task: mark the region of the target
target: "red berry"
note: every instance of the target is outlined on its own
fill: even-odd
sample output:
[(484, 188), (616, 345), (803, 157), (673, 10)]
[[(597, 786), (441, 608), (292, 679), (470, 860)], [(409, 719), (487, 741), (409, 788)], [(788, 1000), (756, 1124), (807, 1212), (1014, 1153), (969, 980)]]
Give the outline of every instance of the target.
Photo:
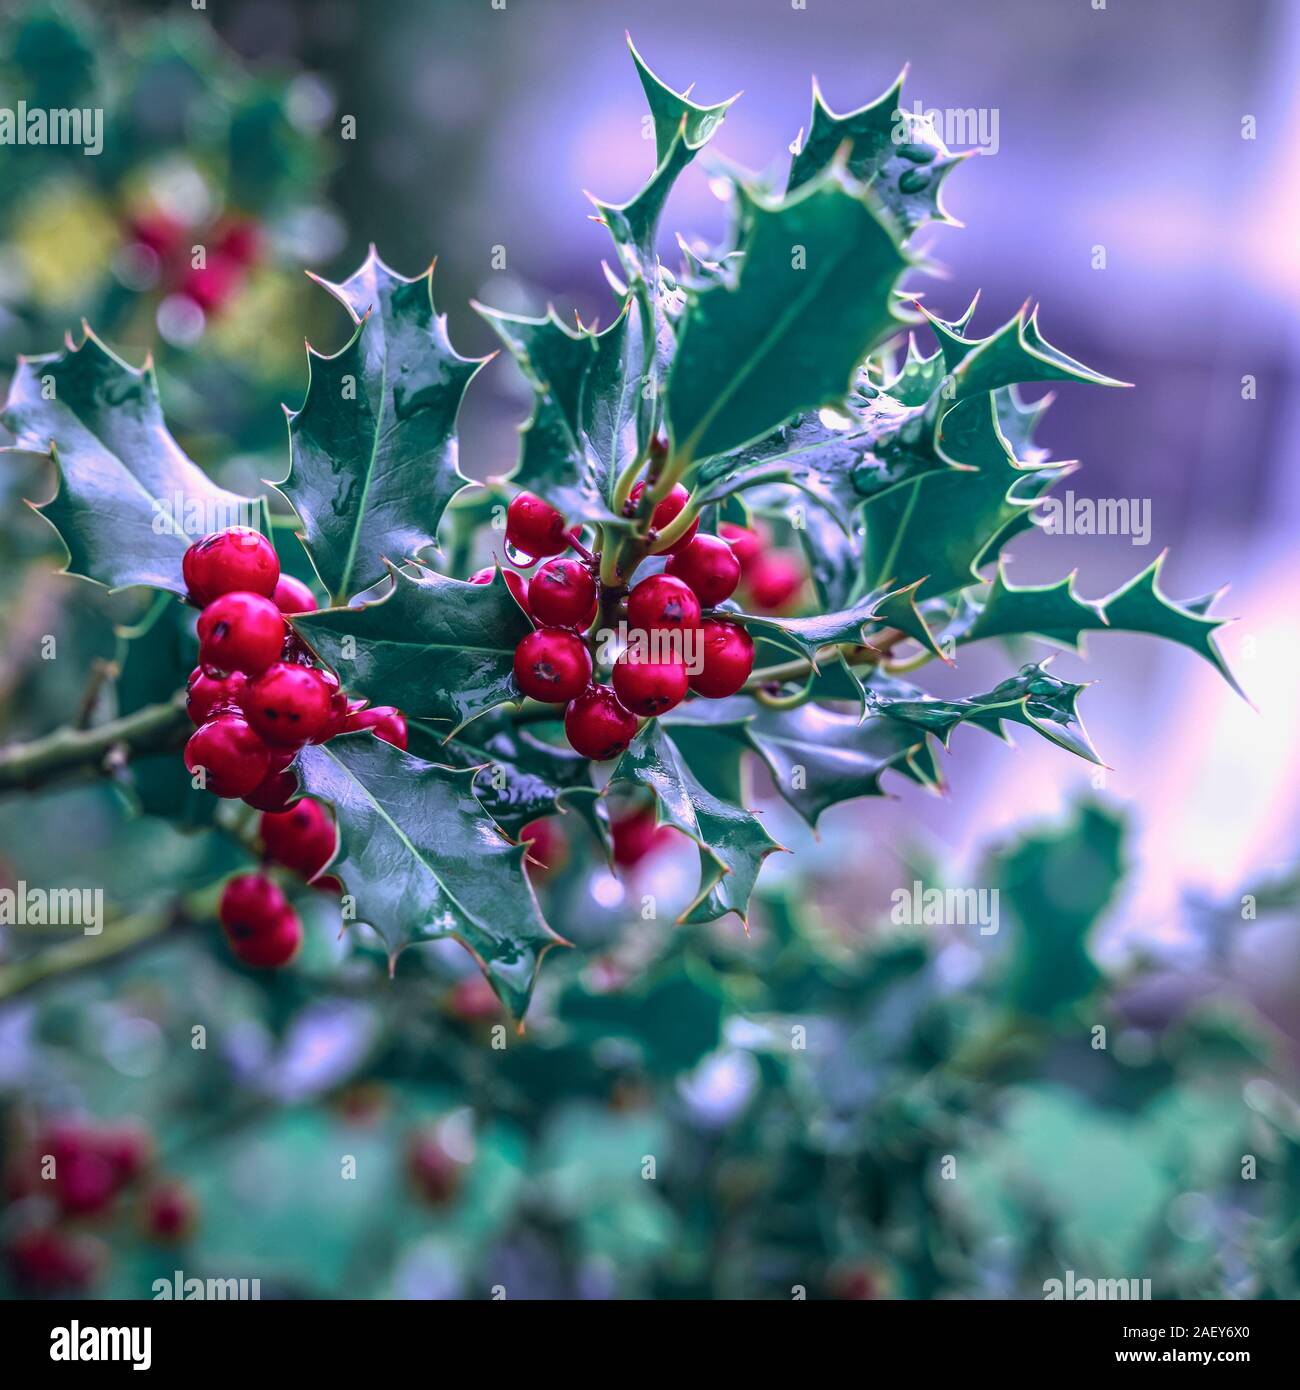
[(318, 744), (327, 742), (332, 738), (345, 731), (349, 715), (366, 706), (365, 700), (351, 702), (340, 686), (337, 677), (329, 670), (322, 670), (320, 674), (332, 691), (330, 718), (327, 725), (311, 742)]
[(140, 1175), (152, 1160), (154, 1149), (153, 1137), (145, 1127), (137, 1122), (123, 1121), (101, 1130), (96, 1137), (96, 1147), (114, 1167), (119, 1183), (131, 1182)]
[(572, 701), (565, 713), (564, 726), (567, 739), (574, 750), (586, 757), (599, 761), (610, 759), (624, 752), (637, 731), (638, 723), (636, 717), (622, 705), (609, 687), (596, 684)]
[(592, 664), (590, 653), (581, 639), (571, 631), (559, 628), (541, 628), (527, 634), (517, 646), (514, 657), (514, 674), (517, 685), (523, 695), (548, 703), (565, 703), (581, 694), (591, 680)]
[(245, 268), (253, 266), (260, 258), (262, 253), (262, 232), (257, 222), (251, 217), (236, 217), (222, 227), (215, 245), (221, 254)]
[(545, 876), (562, 868), (568, 862), (568, 844), (566, 835), (555, 817), (542, 817), (529, 822), (519, 831), (519, 842), (528, 844), (528, 856), (526, 864), (530, 874)]
[(431, 1130), (415, 1134), (412, 1139), (407, 1153), (407, 1166), (411, 1181), (425, 1200), (433, 1206), (445, 1205), (459, 1189), (464, 1164), (448, 1151), (435, 1132)]
[(698, 694), (710, 698), (723, 698), (737, 692), (752, 672), (754, 657), (753, 641), (745, 628), (736, 624), (707, 619), (703, 622), (703, 670), (690, 678), (690, 688)]
[(11, 1238), (6, 1247), (6, 1254), (16, 1282), (32, 1291), (44, 1293), (67, 1292), (83, 1289), (93, 1281), (103, 1264), (106, 1252), (102, 1242), (91, 1236), (73, 1234), (55, 1229), (37, 1228), (20, 1232)]
[[(651, 521), (652, 529), (660, 533), (676, 518), (688, 501), (690, 493), (682, 484), (677, 483), (655, 507)], [(699, 521), (697, 517), (684, 534), (670, 546), (653, 546), (651, 554), (663, 553), (676, 554), (690, 544), (698, 531)], [(630, 500), (634, 506), (639, 502), (646, 484), (642, 481), (636, 484), (632, 490)]]
[(191, 599), (201, 607), (224, 594), (236, 591), (245, 591), (269, 597), (275, 592), (280, 576), (279, 561), (271, 541), (251, 528), (236, 526), (204, 537), (189, 547), (182, 560), (183, 575)]
[(457, 982), (447, 997), (447, 1006), (452, 1014), (463, 1021), (472, 1022), (501, 1017), (502, 1006), (491, 986), (480, 972), (476, 971)]
[(787, 607), (803, 587), (806, 571), (799, 557), (787, 551), (775, 550), (762, 555), (750, 569), (746, 577), (747, 587), (754, 606), (761, 611), (777, 612)]
[(196, 303), (207, 313), (214, 313), (223, 308), (242, 286), (244, 277), (242, 267), (233, 257), (221, 253), (212, 248), (203, 267), (187, 267), (180, 286), (181, 292)]
[(259, 827), (267, 858), (298, 873), (310, 881), (333, 857), (337, 842), (337, 829), (320, 802), (305, 797), (287, 812), (262, 814)]
[(318, 605), (314, 595), (307, 584), (291, 575), (282, 574), (279, 579), (271, 596), (282, 613), (288, 616), (316, 611)]
[(766, 533), (757, 529), (751, 529), (732, 523), (724, 522), (719, 525), (719, 535), (730, 544), (735, 555), (740, 564), (742, 573), (747, 573), (754, 562), (758, 560), (769, 542)]
[(244, 964), (260, 968), (277, 968), (286, 964), (293, 958), (302, 944), (303, 936), (301, 921), (292, 907), (287, 907), (268, 924), (254, 929), (242, 926), (230, 929), (227, 934), (233, 953)]
[(633, 587), (628, 599), (627, 614), (629, 629), (634, 632), (679, 631), (697, 628), (701, 625), (701, 603), (695, 593), (682, 579), (666, 574), (656, 574), (648, 577)]
[(160, 1243), (173, 1243), (185, 1239), (193, 1230), (197, 1217), (197, 1204), (189, 1189), (179, 1182), (172, 1181), (160, 1184), (149, 1191), (142, 1201), (141, 1220), (146, 1237)]
[(345, 725), (346, 732), (370, 728), (378, 738), (403, 751), (408, 748), (408, 733), (406, 719), (394, 706), (377, 706), (358, 710), (348, 715)]
[(741, 564), (729, 543), (715, 536), (705, 534), (696, 536), (686, 547), (672, 554), (665, 571), (668, 575), (681, 579), (693, 590), (703, 607), (712, 607), (730, 597), (738, 585), (741, 574)]
[(583, 563), (574, 559), (556, 558), (541, 566), (533, 576), (528, 587), (528, 610), (539, 625), (587, 629), (595, 617), (597, 609), (597, 586), (591, 573)]
[(192, 773), (201, 767), (206, 773), (205, 788), (215, 795), (228, 798), (241, 797), (253, 791), (267, 776), (271, 763), (271, 750), (241, 716), (222, 713), (197, 729), (188, 742), (184, 752), (185, 765)]
[(201, 666), (191, 672), (187, 686), (186, 710), (191, 721), (198, 727), (219, 713), (240, 713), (243, 692), (247, 685), (247, 677), (241, 672), (234, 672), (224, 677), (211, 677), (205, 674)]
[(566, 533), (562, 515), (542, 499), (528, 492), (521, 492), (513, 498), (507, 509), (506, 539), (514, 548), (530, 557), (538, 558), (559, 554), (568, 548), (570, 538)]
[(637, 864), (671, 833), (668, 827), (657, 826), (654, 809), (646, 807), (611, 822), (612, 855), (615, 864), (624, 868), (631, 868)]
[(285, 747), (299, 747), (313, 740), (329, 727), (331, 721), (333, 690), (317, 669), (278, 661), (249, 683), (243, 697), (243, 709), (248, 722), (268, 743)]
[(180, 251), (185, 235), (185, 226), (162, 212), (149, 210), (132, 217), (129, 228), (129, 235), (134, 242), (147, 247), (161, 260), (169, 259)]
[(278, 812), (286, 810), (299, 796), (297, 777), (291, 766), (297, 750), (282, 750), (272, 749), (270, 770), (259, 786), (242, 798), (247, 804), (261, 811)]
[(636, 715), (655, 716), (665, 712), (681, 702), (687, 694), (689, 679), (685, 665), (680, 662), (665, 662), (635, 661), (626, 652), (613, 667), (612, 678), (614, 691), (623, 705)]
[[(508, 568), (502, 570), (508, 588), (525, 613), (529, 613), (528, 590), (527, 580), (516, 571)], [(497, 571), (495, 566), (489, 566), (479, 570), (470, 577), (469, 583), (484, 585), (492, 582)]]
[(225, 672), (240, 671), (253, 677), (259, 674), (280, 659), (285, 635), (285, 618), (271, 599), (246, 591), (236, 591), (219, 596), (205, 607), (198, 620), (201, 664), (210, 671)]
[(265, 929), (289, 906), (284, 893), (273, 880), (261, 873), (248, 873), (234, 876), (225, 884), (218, 908), (218, 917), (225, 930), (231, 931), (237, 928)]
[(68, 1215), (87, 1216), (101, 1212), (110, 1204), (120, 1185), (119, 1173), (110, 1158), (93, 1148), (85, 1147), (56, 1160), (54, 1187), (56, 1197), (63, 1212)]

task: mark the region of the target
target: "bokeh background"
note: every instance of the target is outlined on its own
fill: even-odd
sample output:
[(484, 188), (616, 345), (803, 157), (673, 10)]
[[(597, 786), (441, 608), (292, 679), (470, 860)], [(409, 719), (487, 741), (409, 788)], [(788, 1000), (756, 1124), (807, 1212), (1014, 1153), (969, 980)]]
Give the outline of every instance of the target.
[[(1083, 705), (1106, 775), (1036, 740), (1012, 751), (975, 730), (958, 731), (942, 800), (900, 782), (896, 797), (833, 809), (816, 841), (771, 803), (773, 833), (797, 852), (769, 864), (751, 942), (732, 923), (690, 934), (637, 920), (640, 892), (687, 893), (692, 856), (668, 846), (627, 882), (592, 869), (584, 851), (548, 885), (577, 951), (552, 960), (527, 1035), (494, 1052), (463, 958), (413, 951), (391, 989), (376, 983), (373, 959), (335, 944), (324, 919), (301, 968), (274, 985), (231, 970), (202, 894), (238, 857), (218, 840), (127, 816), (109, 789), (77, 789), (0, 805), (0, 875), (109, 884), (128, 924), (165, 911), (178, 930), (103, 963), (52, 968), (19, 940), (0, 947), (0, 1070), (11, 1142), (48, 1114), (139, 1115), (205, 1214), (180, 1256), (187, 1272), (261, 1276), (265, 1291), (353, 1296), (663, 1296), (1005, 1296), (1038, 1297), (1049, 1276), (1150, 1277), (1165, 1295), (1295, 1296), (1300, 959), (1296, 909), (1297, 787), (1300, 267), (1295, 237), (1300, 180), (1300, 9), (1286, 0), (1112, 0), (1101, 10), (1075, 0), (813, 0), (805, 10), (777, 0), (515, 0), (360, 4), (232, 0), (202, 15), (168, 5), (8, 6), (0, 58), (2, 99), (94, 89), (117, 115), (105, 155), (0, 149), (0, 346), (4, 354), (51, 349), (84, 314), (134, 361), (155, 350), (168, 411), (190, 452), (236, 487), (286, 471), (281, 401), (301, 397), (303, 334), (324, 351), (343, 341), (343, 316), (299, 271), (341, 278), (373, 242), (408, 275), (438, 256), (435, 290), (462, 353), (496, 345), (468, 302), (609, 317), (604, 237), (582, 192), (629, 197), (651, 166), (625, 30), (662, 78), (708, 102), (744, 90), (709, 154), (773, 172), (808, 116), (811, 73), (837, 111), (876, 97), (908, 62), (907, 102), (995, 113), (998, 139), (947, 181), (946, 207), (966, 225), (935, 231), (926, 304), (952, 318), (981, 290), (977, 327), (992, 328), (1032, 297), (1049, 340), (1135, 390), (1062, 389), (1042, 432), (1056, 457), (1080, 459), (1076, 494), (1150, 500), (1151, 540), (1032, 533), (1013, 544), (1015, 582), (1055, 579), (1077, 565), (1084, 595), (1105, 594), (1170, 547), (1162, 583), (1180, 599), (1232, 582), (1223, 645), (1251, 704), (1183, 648), (1104, 634), (1054, 670), (1098, 682)], [(75, 717), (129, 607), (50, 574), (55, 547), (20, 499), (48, 494), (43, 474), (5, 462), (0, 712), (8, 738)], [(204, 226), (237, 211), (257, 223), (260, 255), (196, 320), (165, 268), (123, 253), (159, 207)], [(1009, 923), (998, 936), (890, 926), (890, 892), (913, 877), (1004, 886)], [(461, 464), (478, 478), (507, 471), (528, 398), (512, 366), (498, 358), (469, 393)], [(147, 1297), (150, 1270), (182, 1267), (122, 1217), (81, 1234), (108, 1247), (94, 1289)], [(664, 225), (709, 242), (724, 229), (707, 156), (679, 182)], [(451, 1155), (454, 1191), (434, 1201), (406, 1169), (422, 1134)], [(968, 691), (1005, 674), (1006, 654), (975, 649), (949, 687)], [(66, 655), (42, 664), (35, 637), (50, 631)], [(209, 1051), (188, 1046), (195, 1021), (211, 1027)], [(358, 1157), (356, 1181), (339, 1181), (343, 1153)]]

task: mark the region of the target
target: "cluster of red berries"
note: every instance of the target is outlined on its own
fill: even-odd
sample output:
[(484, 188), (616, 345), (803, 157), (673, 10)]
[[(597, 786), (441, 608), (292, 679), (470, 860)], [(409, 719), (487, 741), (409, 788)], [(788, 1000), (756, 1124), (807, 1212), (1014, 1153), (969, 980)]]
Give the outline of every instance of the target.
[[(279, 968), (294, 958), (303, 941), (302, 921), (277, 883), (264, 872), (236, 875), (225, 884), (217, 913), (234, 955), (246, 965), (263, 968)], [(301, 798), (288, 811), (263, 813), (258, 826), (265, 862), (285, 868), (323, 891), (339, 893), (343, 887), (334, 876), (318, 877), (335, 853), (337, 841), (336, 827), (322, 804), (311, 798)]]
[(759, 521), (753, 529), (725, 522), (718, 529), (730, 544), (741, 568), (741, 603), (746, 609), (764, 613), (782, 613), (791, 606), (806, 583), (806, 567), (801, 556), (793, 551), (772, 546), (770, 533)]
[[(150, 279), (155, 277), (164, 293), (179, 293), (197, 304), (208, 315), (222, 310), (241, 289), (249, 272), (263, 255), (263, 237), (259, 225), (250, 218), (230, 217), (205, 233), (189, 227), (162, 212), (149, 210), (133, 218), (128, 229), (128, 243), (149, 261)], [(194, 265), (193, 245), (200, 234), (204, 239), (203, 265)]]
[(155, 1151), (150, 1133), (135, 1123), (98, 1124), (78, 1119), (60, 1119), (17, 1148), (6, 1173), (7, 1196), (15, 1203), (47, 1196), (55, 1217), (21, 1224), (6, 1243), (5, 1254), (16, 1282), (38, 1293), (70, 1292), (86, 1287), (98, 1273), (104, 1260), (104, 1245), (85, 1227), (109, 1220), (125, 1192), (137, 1192), (137, 1220), (145, 1237), (163, 1244), (182, 1240), (193, 1228), (198, 1211), (193, 1197), (181, 1183), (149, 1176)]
[(274, 548), (268, 539), (250, 528), (232, 527), (195, 542), (184, 555), (183, 572), (190, 599), (202, 609), (198, 622), (201, 660), (188, 681), (187, 711), (198, 728), (185, 748), (185, 762), (191, 772), (203, 768), (206, 788), (221, 797), (242, 798), (261, 811), (283, 811), (295, 796), (296, 780), (288, 768), (299, 749), (309, 743), (322, 743), (343, 732), (367, 728), (403, 750), (408, 736), (404, 716), (390, 706), (367, 708), (365, 700), (350, 700), (333, 673), (317, 666), (311, 653), (285, 621), (287, 616), (312, 611), (317, 605), (307, 585), (281, 572)]
[[(506, 543), (530, 565), (549, 556), (524, 587), (523, 579), (507, 571), (507, 583), (536, 626), (515, 648), (514, 674), (520, 693), (542, 702), (566, 706), (563, 727), (572, 748), (595, 761), (612, 758), (624, 751), (636, 733), (639, 719), (664, 714), (692, 692), (710, 698), (722, 698), (738, 691), (752, 671), (754, 651), (748, 632), (737, 624), (703, 615), (736, 591), (742, 566), (726, 540), (698, 532), (698, 520), (679, 538), (656, 552), (669, 555), (665, 569), (634, 584), (626, 598), (626, 621), (631, 634), (645, 640), (631, 644), (612, 667), (612, 687), (593, 681), (593, 657), (584, 636), (596, 619), (601, 594), (596, 558), (576, 559), (561, 556), (578, 538), (566, 529), (561, 514), (537, 496), (524, 492), (514, 497), (507, 511)], [(686, 505), (689, 493), (679, 484), (655, 507), (650, 535), (662, 532)], [(701, 670), (688, 671), (688, 642), (663, 641), (675, 634), (680, 638), (698, 633)], [(490, 582), (492, 570), (477, 573), (470, 582)], [(639, 483), (630, 496), (634, 505), (645, 484)]]

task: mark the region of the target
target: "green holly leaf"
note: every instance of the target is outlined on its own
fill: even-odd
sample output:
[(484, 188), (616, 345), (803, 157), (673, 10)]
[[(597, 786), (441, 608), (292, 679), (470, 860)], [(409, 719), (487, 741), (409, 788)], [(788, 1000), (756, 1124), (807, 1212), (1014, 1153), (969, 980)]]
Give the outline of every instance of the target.
[(1122, 856), (1123, 822), (1097, 806), (1084, 805), (1064, 828), (1030, 836), (993, 861), (994, 878), (1017, 923), (1001, 991), (1010, 1007), (1034, 1017), (1051, 1019), (1090, 994), (1102, 977), (1088, 948), (1088, 936), (1113, 897), (1125, 871)]
[(614, 479), (637, 448), (637, 418), (642, 366), (639, 307), (629, 296), (615, 322), (599, 334), (580, 325), (571, 331), (550, 308), (543, 318), (531, 318), (475, 305), (507, 346), (535, 393), (533, 411), (522, 431), (520, 459), (509, 481), (546, 499), (570, 520), (625, 524), (608, 506)]
[(868, 593), (844, 610), (796, 618), (789, 618), (743, 613), (728, 605), (720, 605), (718, 611), (730, 620), (742, 622), (753, 636), (760, 636), (813, 661), (820, 649), (831, 644), (848, 642), (859, 643), (865, 640), (864, 631), (868, 624), (894, 626), (920, 642), (937, 655), (942, 655), (926, 623), (915, 605), (916, 582), (906, 589)]
[(742, 257), (734, 279), (690, 290), (667, 387), (666, 414), (677, 455), (700, 461), (762, 438), (797, 413), (843, 402), (862, 358), (899, 326), (892, 289), (908, 262), (864, 191), (835, 166), (784, 199), (770, 199), (754, 189), (741, 186)]
[[(654, 793), (657, 823), (671, 825), (689, 836), (700, 847), (701, 877), (698, 895), (680, 918), (685, 922), (707, 922), (734, 912), (747, 923), (748, 903), (763, 859), (782, 848), (768, 833), (757, 816), (736, 801), (722, 798), (700, 780), (660, 720), (650, 720), (616, 764), (610, 781), (648, 788)], [(733, 768), (738, 762), (738, 751), (733, 750)]]
[(906, 238), (924, 224), (935, 221), (960, 225), (942, 206), (941, 189), (947, 174), (968, 155), (951, 153), (926, 119), (898, 107), (906, 68), (883, 96), (850, 113), (838, 114), (831, 110), (814, 79), (812, 110), (807, 137), (799, 142), (789, 174), (788, 192), (802, 186), (830, 164), (848, 142), (847, 167), (854, 178), (871, 189)]
[(742, 742), (759, 755), (770, 771), (777, 791), (813, 829), (823, 813), (834, 805), (857, 798), (883, 795), (880, 778), (891, 769), (922, 785), (938, 788), (943, 780), (931, 752), (927, 732), (920, 727), (876, 716), (864, 720), (809, 702), (784, 711), (758, 707), (741, 697), (718, 701), (694, 701), (665, 717), (676, 738), (679, 725), (698, 724), (711, 733), (715, 747), (720, 737)]
[(1065, 681), (1046, 671), (1046, 662), (1028, 666), (986, 693), (957, 700), (942, 700), (906, 683), (882, 676), (875, 678), (865, 693), (868, 711), (912, 724), (935, 734), (947, 748), (954, 730), (961, 723), (972, 723), (1006, 740), (1003, 722), (1008, 720), (1032, 729), (1059, 746), (1093, 763), (1101, 763), (1076, 710), (1077, 697), (1087, 686)]
[(470, 482), (458, 469), (457, 417), (466, 387), (487, 359), (463, 359), (451, 346), (444, 316), (436, 314), (432, 293), (433, 266), (421, 277), (406, 279), (385, 266), (373, 248), (363, 265), (343, 283), (318, 282), (346, 307), (357, 327), (347, 344), (332, 357), (309, 350), (310, 380), (302, 408), (289, 414), (291, 469), (279, 487), (302, 520), (305, 542), (319, 576), (337, 604), (383, 579), (385, 560), (401, 561), (435, 545), (439, 523), (450, 499)]
[(410, 750), (416, 755), (462, 768), (474, 769), (473, 789), (486, 813), (513, 838), (533, 819), (576, 810), (603, 839), (603, 825), (596, 813), (597, 790), (591, 783), (591, 762), (568, 748), (548, 743), (499, 713), (486, 715), (448, 742), (444, 735), (415, 724), (410, 731)]
[(509, 591), (499, 569), (490, 584), (469, 584), (428, 571), (414, 575), (393, 569), (389, 594), (377, 601), (343, 609), (330, 609), (293, 619), (295, 627), (316, 653), (338, 673), (345, 687), (377, 704), (393, 704), (411, 716), (450, 721), (455, 730), (495, 705), (519, 698), (512, 676), (514, 649), (533, 627)]
[(523, 867), (525, 848), (508, 844), (475, 798), (472, 775), (407, 754), (364, 731), (304, 749), (297, 762), (303, 790), (333, 806), (339, 829), (339, 852), (330, 867), (355, 901), (357, 918), (378, 933), (394, 964), (399, 953), (412, 944), (451, 937), (469, 949), (511, 1014), (518, 1019), (525, 1012), (543, 954), (562, 940), (546, 925)]
[(627, 42), (649, 105), (654, 130), (656, 167), (648, 182), (631, 200), (622, 204), (607, 203), (593, 197), (599, 220), (609, 226), (625, 273), (650, 285), (655, 285), (656, 243), (659, 222), (668, 197), (678, 177), (720, 127), (736, 96), (708, 107), (689, 100), (690, 87), (684, 94), (674, 91), (650, 70), (628, 36)]
[(955, 635), (960, 644), (998, 636), (1034, 635), (1081, 652), (1084, 632), (1109, 630), (1145, 633), (1184, 645), (1209, 661), (1239, 695), (1245, 696), (1217, 646), (1215, 632), (1232, 620), (1208, 615), (1218, 593), (1182, 603), (1169, 599), (1159, 588), (1159, 575), (1166, 556), (1163, 551), (1149, 567), (1110, 595), (1097, 601), (1084, 600), (1074, 591), (1075, 571), (1053, 584), (1018, 586), (1009, 583), (1003, 567), (999, 566), (985, 598)]
[(141, 584), (185, 594), (181, 560), (192, 541), (233, 524), (256, 525), (260, 517), (259, 503), (216, 486), (181, 450), (164, 423), (152, 359), (137, 371), (114, 354), (83, 324), (83, 340), (55, 354), (19, 359), (2, 417), (19, 451), (48, 455), (58, 467), (58, 488), (52, 500), (36, 508), (61, 537), (69, 555), (65, 571), (115, 589)]
[(864, 511), (866, 537), (863, 549), (863, 575), (866, 588), (921, 582), (927, 597), (946, 594), (979, 581), (978, 567), (990, 559), (1012, 536), (1032, 525), (1032, 514), (1038, 493), (1060, 476), (1060, 466), (1029, 465), (1017, 461), (999, 427), (994, 399), (989, 393), (954, 407), (944, 418), (939, 444), (948, 461), (965, 466), (930, 474), (870, 501)]
[(974, 302), (963, 317), (955, 322), (942, 320), (916, 304), (938, 339), (950, 381), (943, 395), (943, 401), (953, 404), (1014, 384), (1060, 380), (1112, 387), (1127, 387), (1131, 385), (1095, 371), (1045, 341), (1037, 324), (1038, 310), (1023, 306), (1014, 318), (985, 338), (970, 338), (964, 334), (974, 308)]

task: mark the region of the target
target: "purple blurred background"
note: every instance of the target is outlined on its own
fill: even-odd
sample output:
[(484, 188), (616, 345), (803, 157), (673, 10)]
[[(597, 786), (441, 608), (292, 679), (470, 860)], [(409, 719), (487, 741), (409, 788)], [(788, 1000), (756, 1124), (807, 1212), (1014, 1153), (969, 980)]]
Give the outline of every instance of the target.
[[(1033, 533), (1013, 545), (1015, 581), (1055, 579), (1077, 564), (1082, 594), (1100, 597), (1172, 547), (1162, 580), (1170, 595), (1187, 599), (1233, 581), (1220, 610), (1242, 616), (1221, 641), (1256, 710), (1185, 649), (1122, 636), (1094, 637), (1088, 664), (1062, 654), (1057, 673), (1099, 681), (1083, 702), (1089, 729), (1112, 769), (1097, 794), (1128, 806), (1137, 833), (1135, 873), (1102, 947), (1119, 958), (1139, 940), (1188, 957), (1186, 895), (1234, 896), (1297, 860), (1296, 615), (1300, 489), (1296, 455), (1300, 290), (1296, 208), (1300, 195), (1300, 7), (1289, 0), (1111, 0), (1101, 9), (1086, 0), (915, 0), (887, 5), (858, 0), (658, 0), (524, 0), (354, 5), (247, 0), (223, 5), (214, 23), (250, 59), (298, 61), (322, 75), (339, 113), (357, 116), (357, 140), (343, 143), (334, 192), (354, 239), (328, 273), (348, 270), (373, 235), (386, 259), (409, 274), (438, 254), (437, 291), (462, 351), (487, 351), (496, 343), (466, 304), (471, 295), (498, 307), (539, 310), (547, 300), (607, 320), (612, 306), (599, 267), (609, 248), (581, 190), (630, 197), (651, 169), (642, 94), (624, 47), (625, 28), (663, 79), (710, 102), (744, 89), (713, 149), (742, 165), (784, 173), (787, 146), (807, 120), (812, 73), (837, 111), (874, 99), (910, 61), (905, 103), (979, 110), (996, 119), (997, 145), (951, 175), (945, 202), (967, 229), (939, 228), (928, 244), (949, 278), (925, 285), (929, 306), (956, 315), (982, 289), (977, 328), (987, 332), (1032, 296), (1048, 339), (1102, 371), (1136, 383), (1132, 392), (1064, 388), (1042, 431), (1055, 456), (1083, 462), (1069, 484), (1078, 495), (1150, 499), (1151, 541)], [(838, 807), (823, 824), (855, 825), (884, 858), (909, 837), (928, 837), (959, 874), (988, 840), (1094, 789), (1091, 768), (1026, 735), (1013, 753), (976, 731), (958, 731), (950, 796), (936, 803), (908, 786), (900, 801)], [(499, 359), (470, 398), (461, 458), (477, 476), (506, 471), (527, 405), (513, 368)], [(1294, 922), (1252, 931), (1225, 968), (1300, 1036), (1282, 1004), (1300, 989), (1300, 951)], [(719, 235), (723, 212), (699, 166), (682, 179), (664, 223), (690, 237)], [(984, 690), (1010, 668), (1005, 653), (977, 648), (936, 690)], [(893, 874), (856, 898), (883, 912)], [(490, 270), (495, 246), (506, 248), (507, 270)]]

